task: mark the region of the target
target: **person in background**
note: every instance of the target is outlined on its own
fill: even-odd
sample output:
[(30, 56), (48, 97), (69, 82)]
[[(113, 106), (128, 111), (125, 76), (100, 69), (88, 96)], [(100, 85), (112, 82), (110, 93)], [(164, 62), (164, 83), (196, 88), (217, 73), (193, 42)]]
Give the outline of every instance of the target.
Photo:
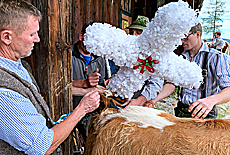
[(78, 106), (73, 111), (69, 117), (59, 124), (55, 125), (51, 118), (51, 115), (48, 106), (39, 92), (39, 89), (33, 77), (23, 66), (20, 59), (30, 56), (35, 43), (39, 43), (40, 39), (38, 35), (39, 27), (39, 22), (42, 17), (40, 11), (35, 7), (29, 3), (23, 0), (0, 0), (0, 76), (1, 74), (0, 83), (0, 155), (23, 154), (63, 154), (59, 146), (69, 135), (81, 118), (83, 118), (85, 114), (91, 112), (97, 108), (98, 109), (100, 97), (98, 92), (94, 91), (89, 93), (84, 96)]
[[(207, 118), (217, 118), (217, 112), (216, 105), (222, 104), (230, 101), (230, 59), (227, 55), (207, 46), (208, 45), (202, 42), (201, 43), (202, 27), (200, 23), (193, 27), (192, 27), (188, 34), (185, 35), (185, 38), (182, 39), (182, 44), (184, 48), (184, 52), (182, 54), (188, 61), (197, 63), (202, 69), (206, 65), (206, 70), (207, 76), (203, 76), (205, 80), (206, 78), (206, 82), (198, 88), (191, 88), (193, 89), (185, 88), (181, 88), (179, 95), (179, 101), (175, 110), (175, 115), (179, 117), (184, 117)], [(166, 83), (163, 88), (159, 95), (154, 99), (150, 101), (147, 106), (153, 107), (156, 102), (164, 98), (169, 96), (175, 89), (175, 85), (171, 83)], [(208, 62), (204, 63), (205, 58)], [(207, 58), (204, 57), (207, 53)]]
[(211, 47), (215, 48), (216, 49), (221, 52), (221, 51), (224, 46), (224, 41), (221, 37), (221, 33), (222, 32), (219, 31), (215, 32)]
[[(150, 101), (148, 100), (154, 99), (161, 90), (163, 86), (164, 80), (162, 80), (158, 77), (154, 77), (150, 76), (148, 80), (147, 79), (143, 85), (142, 89), (134, 93), (134, 94), (131, 100), (127, 101), (123, 106), (141, 106), (145, 104), (145, 102)], [(129, 29), (129, 33), (136, 36), (141, 35), (141, 34), (146, 27), (146, 25), (149, 21), (149, 18), (144, 16), (140, 16), (140, 14), (135, 21), (128, 27), (127, 28)]]
[(132, 22), (132, 24), (128, 27), (126, 28), (129, 29), (129, 33), (130, 35), (134, 35), (136, 36), (141, 35), (144, 29), (146, 28), (146, 24), (149, 22), (149, 18), (147, 17), (138, 15), (137, 19)]
[(94, 91), (99, 89), (94, 86), (101, 85), (99, 86), (104, 86), (105, 77), (106, 71), (105, 59), (100, 56), (95, 55), (86, 50), (86, 48), (83, 42), (84, 40), (84, 35), (86, 32), (87, 27), (93, 24), (95, 22), (91, 20), (88, 20), (83, 26), (81, 31), (79, 35), (79, 41), (72, 45), (72, 76), (73, 80), (72, 84), (73, 92), (73, 107), (75, 108), (78, 104), (84, 95), (88, 92)]
[[(86, 93), (94, 91), (98, 91), (102, 92), (101, 88), (102, 89), (106, 89), (102, 86), (104, 86), (106, 82), (106, 62), (104, 58), (100, 56), (95, 55), (86, 50), (86, 47), (83, 42), (84, 40), (84, 35), (88, 26), (92, 25), (95, 21), (90, 20), (86, 22), (85, 22), (79, 35), (79, 41), (72, 45), (72, 80), (73, 78), (72, 84), (73, 104), (73, 108), (77, 107)], [(92, 112), (94, 113), (88, 114), (78, 123), (77, 127), (81, 135), (83, 136), (84, 140), (86, 140), (88, 133), (88, 126), (90, 122), (90, 120), (92, 116), (96, 111)]]

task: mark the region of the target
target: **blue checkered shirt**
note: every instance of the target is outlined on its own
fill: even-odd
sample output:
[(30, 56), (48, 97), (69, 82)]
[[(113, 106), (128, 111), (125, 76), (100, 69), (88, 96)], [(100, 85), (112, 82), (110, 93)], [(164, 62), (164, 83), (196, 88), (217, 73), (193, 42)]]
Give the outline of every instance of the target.
[[(46, 119), (42, 115), (38, 113), (36, 109), (33, 105), (31, 101), (20, 94), (14, 91), (4, 88), (0, 88), (0, 138), (8, 143), (16, 149), (20, 151), (24, 151), (26, 154), (35, 155), (43, 155), (48, 150), (52, 143), (54, 134), (52, 129), (48, 129), (46, 125)], [(22, 78), (27, 81), (37, 89), (35, 85), (33, 84), (31, 79), (26, 69), (22, 66), (20, 58), (18, 61), (13, 61), (0, 57), (0, 66), (12, 71), (18, 75)]]
[[(203, 51), (205, 51), (209, 52), (208, 56), (207, 67), (207, 73), (208, 73), (206, 81), (206, 97), (219, 93), (221, 90), (227, 87), (230, 87), (230, 61), (229, 56), (216, 50), (211, 48), (210, 51), (208, 46), (204, 43), (203, 44), (196, 56), (193, 58), (192, 62), (194, 62), (198, 64), (202, 69), (202, 64), (205, 52)], [(180, 101), (181, 101), (186, 104), (190, 105), (197, 100), (201, 98), (201, 88), (197, 89), (193, 88), (194, 89), (183, 88), (181, 93), (179, 97)], [(186, 51), (181, 54), (185, 56), (188, 61), (189, 59), (189, 53), (190, 52)]]

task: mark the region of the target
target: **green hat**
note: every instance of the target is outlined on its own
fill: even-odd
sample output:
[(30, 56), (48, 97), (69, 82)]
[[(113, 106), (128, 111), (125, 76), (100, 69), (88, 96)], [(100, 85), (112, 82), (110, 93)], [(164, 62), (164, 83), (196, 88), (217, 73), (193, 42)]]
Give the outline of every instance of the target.
[(142, 29), (142, 30), (146, 28), (146, 24), (149, 22), (149, 18), (147, 17), (138, 15), (137, 19), (128, 27), (126, 28), (131, 29)]

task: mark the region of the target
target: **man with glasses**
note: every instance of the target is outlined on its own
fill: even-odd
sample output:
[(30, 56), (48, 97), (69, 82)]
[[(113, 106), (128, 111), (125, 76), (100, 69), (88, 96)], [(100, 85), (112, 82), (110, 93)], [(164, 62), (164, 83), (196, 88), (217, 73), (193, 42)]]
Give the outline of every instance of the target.
[[(192, 32), (188, 34), (184, 34), (185, 36), (185, 37), (181, 39), (182, 43), (183, 48), (185, 44), (186, 46), (185, 42), (188, 42), (188, 40), (191, 34), (192, 35), (193, 35), (197, 33), (197, 31), (193, 31), (195, 32)], [(196, 50), (195, 52), (191, 54), (191, 52), (189, 52), (189, 61), (191, 62), (193, 58), (194, 58), (197, 53)], [(183, 43), (184, 43), (184, 44), (183, 45)]]
[[(217, 118), (217, 110), (215, 105), (223, 104), (230, 101), (230, 61), (228, 55), (220, 52), (214, 49), (210, 49), (205, 43), (201, 42), (202, 28), (200, 23), (193, 27), (192, 27), (189, 33), (184, 35), (186, 36), (181, 39), (184, 48), (184, 52), (182, 52), (183, 57), (191, 62), (194, 62), (206, 71), (206, 76), (203, 76), (205, 80), (204, 80), (202, 85), (198, 88), (191, 88), (193, 89), (185, 88), (181, 88), (179, 95), (179, 101), (175, 110), (175, 115), (179, 117), (183, 117), (208, 118)], [(148, 106), (153, 107), (156, 102), (170, 95), (174, 91), (176, 86), (170, 83), (166, 83), (163, 88), (160, 94), (154, 99), (149, 102)], [(205, 63), (205, 59), (207, 60)]]

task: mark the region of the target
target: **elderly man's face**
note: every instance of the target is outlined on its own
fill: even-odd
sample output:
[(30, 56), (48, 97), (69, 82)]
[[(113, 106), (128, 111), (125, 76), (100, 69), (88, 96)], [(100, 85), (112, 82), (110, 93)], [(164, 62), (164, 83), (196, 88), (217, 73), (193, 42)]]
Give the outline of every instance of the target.
[(28, 19), (27, 27), (21, 34), (17, 35), (15, 34), (17, 33), (13, 33), (12, 37), (12, 41), (10, 45), (13, 53), (12, 59), (15, 60), (19, 59), (20, 58), (24, 58), (30, 56), (32, 52), (34, 45), (35, 42), (40, 42), (40, 39), (38, 35), (39, 27), (39, 22), (37, 18), (35, 16), (31, 15)]

